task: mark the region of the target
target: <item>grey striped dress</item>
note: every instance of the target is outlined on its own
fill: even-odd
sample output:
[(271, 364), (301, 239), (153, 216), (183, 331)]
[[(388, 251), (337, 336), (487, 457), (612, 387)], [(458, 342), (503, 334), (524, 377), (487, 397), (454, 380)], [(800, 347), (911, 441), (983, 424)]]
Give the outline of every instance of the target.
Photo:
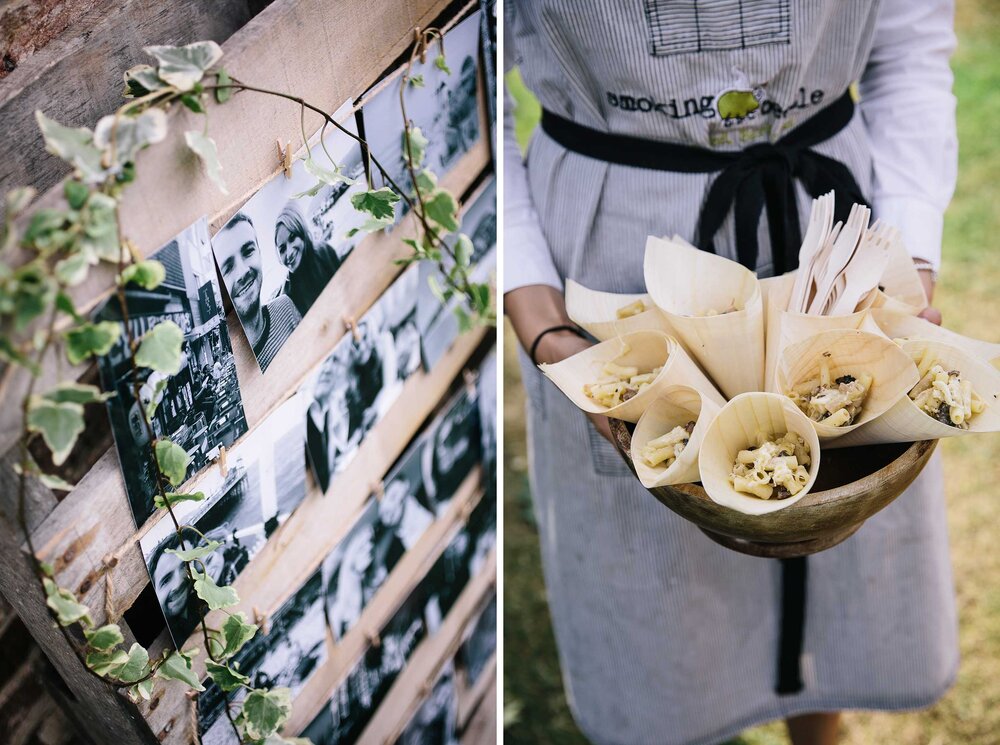
[[(779, 632), (780, 563), (744, 556), (718, 546), (651, 497), (576, 409), (524, 359), (533, 498), (541, 538), (543, 565), (566, 691), (579, 728), (595, 743), (717, 743), (754, 724), (799, 713), (850, 708), (895, 710), (930, 705), (951, 685), (958, 667), (956, 617), (947, 541), (941, 466), (936, 457), (908, 491), (843, 544), (810, 558), (802, 666), (805, 688), (799, 694), (780, 696), (774, 692)], [(780, 134), (835, 100), (862, 74), (870, 55), (878, 2), (756, 2), (733, 0), (507, 0), (505, 40), (528, 85), (550, 111), (594, 129), (731, 150)], [(678, 174), (612, 165), (568, 152), (539, 130), (527, 156), (529, 190), (558, 275), (602, 291), (643, 292), (642, 259), (646, 235), (692, 236), (710, 175)], [(816, 149), (849, 165), (866, 195), (872, 187), (872, 161), (863, 117), (856, 115), (849, 127)], [(726, 127), (712, 107), (717, 95), (734, 87), (734, 77), (766, 85), (766, 102), (754, 119)], [(771, 274), (766, 216), (761, 215), (759, 276)], [(715, 241), (716, 251), (735, 258), (731, 214)], [(799, 191), (802, 225), (806, 224), (810, 200)]]

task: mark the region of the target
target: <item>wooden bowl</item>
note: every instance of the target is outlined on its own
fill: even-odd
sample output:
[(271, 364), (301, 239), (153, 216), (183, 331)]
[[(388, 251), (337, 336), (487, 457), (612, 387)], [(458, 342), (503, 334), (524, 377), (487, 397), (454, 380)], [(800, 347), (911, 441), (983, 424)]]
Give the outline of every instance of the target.
[[(726, 547), (749, 555), (768, 558), (788, 558), (813, 554), (839, 544), (858, 530), (867, 519), (892, 502), (911, 484), (926, 464), (937, 444), (937, 440), (907, 443), (824, 450), (817, 480), (813, 490), (800, 501), (785, 509), (759, 516), (744, 514), (714, 503), (698, 483), (659, 487), (648, 489), (661, 503), (698, 526), (708, 537)], [(630, 455), (631, 427), (624, 421), (611, 419), (611, 430), (617, 450), (635, 473)]]

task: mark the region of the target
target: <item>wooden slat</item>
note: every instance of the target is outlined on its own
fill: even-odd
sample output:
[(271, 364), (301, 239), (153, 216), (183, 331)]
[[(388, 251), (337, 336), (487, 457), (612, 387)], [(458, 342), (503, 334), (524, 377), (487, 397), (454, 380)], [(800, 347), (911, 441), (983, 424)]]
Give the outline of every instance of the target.
[(193, 0), (64, 0), (60, 2), (5, 3), (0, 12), (0, 34), (3, 38), (5, 59), (16, 66), (0, 83), (0, 121), (4, 122), (5, 136), (0, 142), (0, 193), (17, 186), (30, 185), (44, 191), (66, 175), (67, 167), (61, 160), (46, 153), (33, 113), (40, 108), (66, 125), (92, 127), (99, 117), (112, 112), (121, 103), (122, 75), (127, 68), (149, 60), (141, 48), (155, 44), (184, 44), (205, 38), (223, 42), (251, 18), (247, 0), (217, 0), (211, 3)]
[(478, 574), (470, 580), (436, 633), (424, 640), (413, 653), (384, 699), (375, 715), (358, 740), (358, 745), (382, 745), (395, 742), (437, 678), (442, 666), (454, 656), (462, 641), (462, 632), (476, 617), (477, 610), (481, 609), (484, 596), (493, 591), (496, 579), (496, 548), (493, 548)]
[[(313, 674), (293, 703), (293, 719), (288, 726), (290, 732), (293, 727), (304, 727), (329, 697), (330, 691), (348, 674), (369, 644), (369, 638), (378, 633), (440, 555), (460, 526), (462, 517), (481, 499), (480, 473), (477, 469), (464, 480), (445, 514), (432, 523), (418, 541), (400, 560), (365, 609), (355, 626), (336, 644), (328, 635), (326, 642), (328, 658)], [(175, 732), (176, 724), (183, 722), (188, 703), (184, 690), (164, 687), (144, 711), (150, 726), (163, 742), (184, 742)], [(296, 580), (286, 579), (285, 596), (291, 595), (311, 574), (311, 570), (307, 575)], [(244, 600), (237, 609), (252, 615), (254, 605)], [(195, 664), (198, 675), (204, 675), (204, 655), (200, 655)], [(199, 646), (193, 637), (188, 646)], [(278, 610), (276, 605), (267, 612)]]
[(485, 694), (481, 704), (462, 733), (460, 741), (461, 745), (494, 745), (497, 741), (498, 736), (497, 721), (497, 697), (496, 678), (492, 677), (490, 687)]
[(479, 678), (471, 689), (464, 686), (459, 690), (459, 696), (458, 721), (460, 730), (466, 727), (469, 722), (475, 715), (488, 691), (495, 688), (495, 681), (497, 673), (497, 657), (495, 651), (481, 672)]

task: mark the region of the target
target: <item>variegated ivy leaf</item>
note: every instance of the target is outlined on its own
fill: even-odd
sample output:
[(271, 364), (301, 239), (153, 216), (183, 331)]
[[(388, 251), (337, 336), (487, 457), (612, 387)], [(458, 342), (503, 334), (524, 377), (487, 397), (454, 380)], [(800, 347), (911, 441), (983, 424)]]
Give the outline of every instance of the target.
[(93, 138), (95, 145), (102, 150), (109, 151), (111, 146), (112, 134), (114, 135), (114, 167), (110, 170), (117, 174), (125, 163), (133, 162), (138, 152), (146, 146), (160, 142), (167, 136), (167, 119), (165, 111), (158, 108), (149, 108), (135, 116), (124, 116), (108, 115), (100, 119), (95, 128)]
[(5, 217), (7, 221), (11, 221), (24, 211), (37, 195), (37, 191), (31, 187), (19, 187), (11, 190), (5, 195)]
[(44, 398), (57, 403), (64, 403), (68, 402), (80, 404), (101, 403), (113, 397), (115, 393), (104, 393), (96, 386), (69, 381), (61, 383), (51, 390), (43, 394)]
[(276, 688), (269, 690), (252, 690), (244, 700), (236, 723), (251, 740), (264, 740), (276, 734), (281, 727), (287, 720), (291, 712), (291, 696), (288, 688)]
[(27, 419), (28, 431), (40, 434), (52, 453), (53, 462), (57, 467), (64, 462), (73, 448), (79, 436), (85, 429), (83, 405), (71, 402), (55, 402), (34, 394), (30, 399)]
[(141, 64), (131, 68), (125, 72), (123, 76), (126, 87), (125, 96), (129, 98), (139, 97), (164, 88), (169, 85), (158, 76), (155, 68), (147, 64)]
[(146, 701), (150, 701), (155, 682), (154, 678), (147, 678), (128, 689), (128, 695), (135, 703), (141, 699)]
[(404, 159), (408, 158), (412, 161), (412, 165), (415, 170), (421, 168), (429, 141), (419, 127), (411, 127), (403, 131), (403, 153)]
[(101, 356), (108, 353), (121, 334), (121, 326), (117, 322), (104, 321), (95, 324), (89, 323), (84, 323), (67, 331), (64, 336), (67, 357), (70, 363), (75, 365), (92, 356)]
[(212, 657), (227, 659), (236, 654), (248, 641), (254, 637), (258, 629), (257, 625), (248, 622), (245, 613), (239, 612), (229, 616), (221, 628), (210, 635)]
[(187, 131), (185, 135), (186, 144), (200, 159), (204, 167), (206, 174), (223, 194), (229, 194), (222, 175), (222, 167), (218, 157), (216, 144), (211, 138), (198, 131)]
[(174, 375), (180, 370), (182, 359), (181, 352), (184, 339), (184, 332), (173, 321), (162, 321), (143, 335), (135, 355), (135, 362), (138, 366), (147, 368), (170, 375)]
[(86, 663), (88, 667), (101, 677), (105, 677), (119, 669), (129, 661), (129, 655), (125, 650), (119, 649), (113, 649), (106, 651), (97, 651), (89, 652), (86, 657)]
[(439, 69), (443, 71), (446, 75), (450, 75), (452, 71), (451, 70), (446, 61), (445, 55), (441, 53), (435, 60), (435, 66)]
[(205, 691), (204, 687), (193, 671), (193, 658), (198, 654), (198, 650), (193, 650), (186, 652), (171, 652), (157, 668), (154, 676), (166, 680), (175, 680), (183, 683), (197, 691)]
[(424, 212), (427, 218), (449, 232), (457, 231), (460, 225), (458, 219), (458, 205), (453, 195), (445, 190), (438, 190), (424, 201)]
[(204, 492), (186, 493), (166, 492), (166, 499), (158, 495), (154, 495), (154, 506), (158, 509), (166, 509), (168, 504), (172, 507), (180, 502), (189, 501), (197, 502), (205, 500), (205, 496)]
[(189, 562), (203, 559), (211, 554), (222, 545), (219, 541), (210, 540), (207, 544), (189, 549), (165, 549), (166, 553), (175, 554), (182, 562)]
[(293, 196), (296, 200), (305, 196), (315, 196), (326, 185), (334, 186), (340, 183), (352, 184), (353, 180), (342, 173), (342, 166), (335, 164), (333, 169), (328, 168), (316, 162), (311, 156), (307, 156), (303, 160), (305, 170), (317, 179), (317, 183), (308, 190)]
[(191, 459), (188, 453), (182, 448), (168, 439), (161, 439), (156, 442), (154, 449), (158, 465), (161, 472), (174, 487), (180, 484), (185, 480), (187, 469)]
[(162, 283), (166, 275), (165, 267), (157, 260), (145, 260), (128, 265), (121, 273), (121, 280), (123, 284), (133, 283), (149, 290), (155, 289)]
[(190, 90), (201, 80), (205, 72), (221, 59), (223, 53), (221, 47), (213, 41), (200, 41), (182, 47), (164, 46), (146, 46), (145, 51), (156, 59), (159, 64), (157, 72), (159, 77), (182, 92)]
[(149, 401), (145, 404), (144, 409), (147, 418), (151, 421), (162, 400), (164, 392), (170, 379), (169, 377), (162, 377), (153, 384), (153, 389)]
[(98, 191), (91, 194), (80, 213), (80, 217), (84, 230), (80, 245), (82, 250), (96, 258), (112, 263), (117, 263), (121, 258), (121, 247), (119, 241), (117, 219), (117, 202), (111, 197)]
[(216, 610), (237, 605), (240, 601), (235, 589), (229, 586), (218, 586), (212, 577), (193, 568), (191, 573), (195, 579), (194, 588), (196, 593), (207, 605), (210, 610)]
[(206, 663), (206, 670), (208, 674), (218, 687), (226, 692), (230, 692), (242, 687), (250, 685), (250, 678), (239, 672), (234, 662), (231, 666), (221, 664), (208, 660)]
[(87, 252), (79, 251), (57, 262), (54, 268), (55, 277), (61, 285), (70, 287), (79, 285), (86, 279), (90, 266), (95, 262)]
[(124, 683), (135, 683), (150, 673), (148, 651), (138, 643), (134, 643), (129, 650), (126, 661), (120, 666), (109, 671), (109, 675)]
[(408, 76), (408, 81), (411, 86), (415, 88), (423, 88), (425, 85), (424, 75), (420, 74)]
[(89, 615), (89, 607), (77, 601), (75, 595), (70, 591), (60, 587), (51, 579), (44, 577), (43, 583), (47, 598), (46, 605), (54, 611), (60, 624), (65, 627), (79, 622), (86, 626), (92, 626), (93, 623)]
[(116, 624), (108, 624), (95, 629), (86, 629), (84, 633), (88, 646), (94, 650), (107, 651), (112, 649), (118, 645), (124, 643), (124, 638), (119, 626)]
[(416, 185), (422, 196), (429, 194), (435, 190), (438, 182), (436, 174), (426, 168), (416, 173)]
[(465, 268), (469, 267), (474, 250), (474, 246), (470, 238), (466, 234), (462, 233), (458, 237), (454, 246), (453, 251), (458, 266)]
[(54, 475), (42, 473), (38, 473), (37, 475), (42, 484), (48, 488), (53, 490), (70, 491), (75, 488), (74, 485), (63, 479)]
[(93, 143), (93, 132), (86, 127), (76, 128), (66, 127), (47, 117), (40, 111), (36, 111), (36, 118), (48, 151), (64, 160), (73, 166), (79, 178), (86, 183), (94, 184), (101, 183), (108, 175), (101, 162), (102, 156), (101, 150)]
[(359, 229), (368, 231), (381, 229), (392, 225), (395, 212), (395, 204), (399, 202), (400, 198), (396, 193), (386, 186), (376, 190), (371, 190), (356, 194), (351, 197), (351, 202), (355, 209), (367, 215), (368, 219), (365, 225)]

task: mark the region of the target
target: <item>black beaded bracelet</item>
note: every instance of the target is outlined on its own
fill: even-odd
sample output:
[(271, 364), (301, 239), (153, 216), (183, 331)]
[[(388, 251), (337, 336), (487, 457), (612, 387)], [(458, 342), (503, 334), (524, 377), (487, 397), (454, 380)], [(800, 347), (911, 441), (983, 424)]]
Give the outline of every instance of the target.
[(545, 329), (538, 334), (531, 346), (529, 354), (531, 360), (536, 366), (539, 364), (536, 358), (537, 349), (543, 337), (549, 333), (561, 331), (568, 331), (575, 334), (581, 338), (586, 339), (586, 335), (578, 327), (570, 325), (557, 325)]

